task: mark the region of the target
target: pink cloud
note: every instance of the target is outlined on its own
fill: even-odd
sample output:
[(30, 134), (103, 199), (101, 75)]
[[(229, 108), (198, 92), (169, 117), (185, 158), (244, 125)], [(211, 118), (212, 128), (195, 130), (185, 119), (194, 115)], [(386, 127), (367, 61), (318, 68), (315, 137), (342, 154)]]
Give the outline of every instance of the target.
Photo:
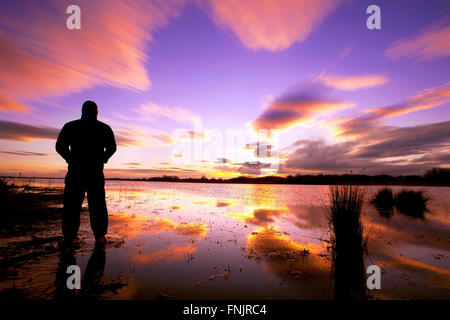
[(387, 83), (390, 80), (384, 75), (373, 74), (371, 75), (343, 76), (339, 76), (325, 75), (319, 77), (318, 80), (330, 87), (341, 90), (346, 91), (352, 91), (361, 89), (365, 89), (382, 85)]
[(196, 123), (200, 121), (201, 117), (188, 109), (179, 107), (169, 108), (171, 107), (161, 106), (151, 102), (146, 104), (145, 104), (136, 109), (132, 110), (140, 115), (139, 121), (140, 120), (152, 121), (159, 116), (162, 116), (178, 122), (189, 122)]
[(332, 127), (334, 125), (339, 137), (347, 137), (364, 136), (381, 132), (386, 129), (379, 122), (384, 119), (414, 112), (420, 110), (428, 109), (440, 106), (450, 102), (450, 81), (442, 85), (426, 89), (419, 92), (413, 96), (408, 98), (403, 102), (384, 107), (366, 110), (364, 114), (354, 117), (333, 120), (329, 123)]
[(271, 101), (264, 107), (263, 112), (249, 125), (255, 130), (265, 129), (270, 130), (272, 129), (285, 130), (325, 115), (329, 115), (339, 110), (353, 107), (353, 104), (334, 100), (325, 96), (327, 91), (323, 84), (317, 81), (313, 81), (302, 85)]
[(0, 111), (27, 111), (26, 102), (44, 98), (65, 95), (98, 85), (108, 85), (139, 90), (148, 90), (151, 84), (144, 64), (147, 58), (145, 47), (148, 41), (152, 41), (152, 33), (167, 24), (170, 18), (178, 14), (181, 1), (114, 1), (100, 0), (96, 1), (80, 0), (76, 3), (81, 7), (81, 30), (68, 30), (65, 25), (65, 9), (71, 2), (54, 0), (45, 5), (27, 1), (27, 8), (16, 8), (5, 3), (0, 5), (0, 45), (2, 49), (0, 53)]
[(340, 0), (316, 0), (312, 1), (292, 0), (283, 0), (282, 2), (269, 0), (209, 0), (209, 11), (215, 23), (234, 32), (237, 36), (244, 46), (254, 50), (263, 49), (274, 51), (282, 50), (287, 48), (295, 42), (303, 42), (315, 28), (319, 26), (324, 19), (334, 11)]
[(450, 26), (442, 27), (437, 27), (435, 26), (416, 35), (412, 38), (398, 41), (393, 43), (386, 51), (385, 54), (388, 58), (396, 60), (402, 58), (415, 58), (419, 60), (428, 60), (442, 58), (450, 56)]

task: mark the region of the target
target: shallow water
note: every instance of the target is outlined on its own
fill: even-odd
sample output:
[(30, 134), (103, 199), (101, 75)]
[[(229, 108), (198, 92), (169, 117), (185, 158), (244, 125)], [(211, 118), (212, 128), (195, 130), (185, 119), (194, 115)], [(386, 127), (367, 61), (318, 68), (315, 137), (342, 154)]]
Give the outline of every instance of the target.
[[(259, 185), (107, 181), (107, 199), (109, 214), (109, 243), (103, 252), (95, 251), (86, 213), (80, 231), (81, 247), (68, 257), (54, 251), (17, 266), (17, 275), (0, 282), (0, 288), (4, 289), (13, 286), (25, 291), (30, 298), (52, 298), (60, 292), (58, 277), (66, 260), (80, 266), (84, 277), (83, 285), (93, 288), (92, 295), (106, 299), (150, 299), (161, 298), (186, 299), (328, 299), (333, 297), (333, 284), (330, 274), (330, 254), (327, 249), (328, 228), (324, 206), (327, 200), (328, 186)], [(450, 299), (450, 219), (450, 187), (408, 187), (408, 189), (423, 190), (432, 198), (424, 220), (412, 219), (396, 212), (390, 219), (380, 216), (372, 205), (367, 206), (364, 228), (368, 237), (368, 254), (364, 265), (378, 264), (382, 269), (381, 290), (370, 290), (370, 297), (385, 299)], [(62, 187), (63, 180), (35, 180), (33, 184), (43, 186)], [(369, 196), (382, 187), (367, 187)], [(51, 230), (51, 234), (60, 236), (60, 230)], [(391, 187), (395, 192), (403, 187)]]

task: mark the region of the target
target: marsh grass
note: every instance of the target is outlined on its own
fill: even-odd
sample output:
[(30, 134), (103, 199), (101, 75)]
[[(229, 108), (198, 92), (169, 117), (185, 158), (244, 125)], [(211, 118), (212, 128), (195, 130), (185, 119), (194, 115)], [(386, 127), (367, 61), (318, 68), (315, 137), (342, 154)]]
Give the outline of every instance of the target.
[(395, 196), (394, 203), (397, 210), (401, 213), (412, 218), (424, 219), (425, 213), (429, 211), (428, 208), (429, 201), (432, 200), (425, 193), (424, 191), (402, 190)]
[(334, 281), (334, 295), (335, 299), (355, 300), (361, 300), (366, 299), (364, 256), (367, 251), (367, 242), (363, 235), (363, 226), (362, 222), (366, 203), (366, 192), (365, 188), (358, 186), (353, 186), (341, 185), (339, 186), (330, 186), (329, 191), (329, 202), (328, 216), (330, 236), (329, 242), (332, 255), (332, 274)]
[(428, 206), (431, 198), (426, 195), (424, 191), (403, 190), (394, 195), (392, 189), (388, 188), (383, 188), (378, 191), (370, 202), (377, 208), (380, 215), (388, 218), (392, 216), (394, 212), (393, 209), (396, 208), (398, 212), (411, 218), (420, 219), (425, 219), (425, 213), (429, 211)]
[(392, 189), (388, 188), (383, 188), (378, 191), (372, 199), (371, 202), (378, 210), (381, 216), (387, 217), (388, 218), (392, 216), (394, 212), (393, 210), (394, 208), (394, 197)]

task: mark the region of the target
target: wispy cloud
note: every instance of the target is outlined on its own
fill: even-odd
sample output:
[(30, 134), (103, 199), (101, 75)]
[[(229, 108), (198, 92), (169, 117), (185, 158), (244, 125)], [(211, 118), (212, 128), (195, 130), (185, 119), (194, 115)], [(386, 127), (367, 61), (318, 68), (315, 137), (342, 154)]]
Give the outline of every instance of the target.
[(361, 89), (365, 89), (379, 86), (383, 85), (389, 82), (389, 80), (386, 76), (377, 74), (370, 75), (343, 76), (327, 75), (322, 75), (317, 78), (317, 81), (321, 81), (323, 83), (327, 86), (340, 90), (347, 91), (353, 91)]
[(423, 61), (427, 60), (443, 58), (450, 56), (450, 26), (439, 26), (433, 25), (433, 26), (423, 31), (411, 38), (397, 41), (391, 44), (385, 52), (385, 54), (388, 58), (396, 60), (402, 58), (412, 58)]
[(4, 97), (4, 93), (0, 93), (0, 112), (12, 111), (21, 112), (28, 112), (29, 108), (27, 105), (14, 101)]
[(383, 129), (383, 133), (378, 133), (376, 137), (372, 137), (374, 141), (369, 144), (360, 147), (354, 153), (361, 157), (381, 158), (386, 157), (395, 157), (413, 155), (425, 153), (433, 150), (437, 150), (450, 144), (450, 121), (444, 122), (410, 127), (390, 128)]
[(137, 120), (149, 121), (153, 121), (162, 116), (170, 119), (177, 122), (185, 122), (198, 123), (201, 119), (201, 117), (188, 109), (179, 107), (175, 107), (173, 108), (165, 106), (161, 106), (152, 102), (144, 104), (139, 107), (132, 110), (141, 116)]
[(356, 116), (326, 121), (328, 127), (334, 128), (337, 137), (347, 138), (345, 141), (333, 144), (327, 144), (322, 140), (299, 140), (290, 146), (291, 152), (282, 166), (281, 172), (286, 173), (298, 172), (298, 170), (309, 171), (319, 171), (339, 173), (353, 171), (355, 172), (403, 174), (420, 173), (433, 166), (449, 166), (448, 155), (450, 140), (450, 121), (421, 125), (406, 127), (394, 127), (383, 124), (381, 120), (399, 115), (443, 105), (450, 102), (450, 82), (443, 85), (424, 90), (400, 103), (386, 107), (367, 110), (362, 114)]
[[(56, 140), (60, 130), (56, 128), (44, 126), (26, 124), (4, 120), (0, 120), (0, 139), (14, 141), (23, 141), (30, 142), (36, 140)], [(145, 128), (133, 127), (128, 129), (122, 128), (116, 129), (116, 141), (119, 145), (124, 147), (145, 146), (152, 144), (161, 144), (170, 140), (170, 135), (165, 134), (156, 129), (150, 132), (153, 134), (147, 134), (149, 129)]]
[(284, 130), (313, 119), (321, 115), (327, 114), (334, 111), (352, 107), (352, 104), (334, 100), (325, 97), (321, 85), (314, 84), (295, 89), (280, 97), (273, 100), (266, 105), (261, 115), (250, 124), (252, 128), (256, 130), (265, 129), (275, 129)]
[(37, 126), (31, 125), (8, 121), (0, 120), (0, 139), (6, 140), (19, 141), (47, 140), (56, 140), (59, 130), (55, 128), (41, 126)]
[(27, 103), (39, 99), (64, 95), (102, 84), (140, 90), (147, 90), (151, 85), (144, 63), (147, 57), (145, 50), (146, 43), (152, 40), (152, 33), (159, 28), (165, 26), (170, 18), (178, 14), (180, 6), (185, 1), (146, 1), (142, 0), (122, 1), (113, 1), (101, 0), (95, 1), (81, 0), (76, 3), (82, 8), (82, 29), (70, 31), (66, 29), (63, 18), (68, 2), (52, 0), (44, 5), (36, 2), (27, 2), (27, 10), (6, 2), (0, 3), (0, 81), (2, 85), (0, 91), (0, 111), (27, 111)]
[(144, 164), (137, 162), (128, 162), (126, 163), (122, 163), (125, 165), (135, 167), (141, 166)]
[(4, 154), (8, 154), (18, 156), (50, 156), (53, 154), (43, 153), (34, 152), (15, 150), (17, 151), (6, 151), (0, 150), (0, 153)]
[(244, 46), (254, 50), (263, 49), (274, 51), (286, 49), (295, 42), (302, 42), (317, 28), (326, 17), (332, 13), (341, 1), (339, 0), (316, 0), (312, 1), (294, 0), (284, 0), (280, 3), (276, 1), (268, 0), (209, 0), (208, 10), (216, 24), (235, 33)]
[(428, 109), (440, 106), (450, 102), (450, 81), (442, 85), (426, 89), (407, 99), (403, 102), (396, 104), (390, 106), (366, 110), (365, 113), (359, 116), (335, 120), (329, 123), (335, 126), (338, 136), (347, 137), (373, 134), (373, 131), (379, 131), (378, 122), (383, 119), (409, 113), (420, 110)]

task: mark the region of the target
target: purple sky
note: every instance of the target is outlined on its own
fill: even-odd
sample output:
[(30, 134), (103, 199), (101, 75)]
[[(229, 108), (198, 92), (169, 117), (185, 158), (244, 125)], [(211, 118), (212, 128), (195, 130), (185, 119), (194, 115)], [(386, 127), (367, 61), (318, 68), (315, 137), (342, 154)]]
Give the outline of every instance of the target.
[[(143, 177), (161, 175), (198, 176), (202, 175), (227, 177), (241, 174), (325, 172), (404, 173), (420, 174), (431, 166), (449, 167), (450, 119), (449, 105), (450, 97), (450, 2), (442, 0), (426, 1), (299, 0), (266, 1), (234, 0), (212, 1), (74, 1), (81, 7), (81, 30), (67, 30), (65, 25), (67, 1), (23, 1), (0, 3), (0, 174), (13, 175), (63, 176), (66, 164), (54, 151), (55, 138), (63, 123), (80, 117), (81, 103), (90, 98), (99, 105), (99, 119), (111, 125), (119, 140), (119, 150), (107, 166), (107, 177)], [(366, 26), (366, 7), (376, 3), (381, 9), (381, 30), (369, 30)], [(244, 146), (256, 141), (274, 146), (276, 157), (255, 156), (255, 150)], [(276, 140), (270, 141), (255, 133), (257, 129), (280, 130)], [(245, 142), (226, 145), (223, 141), (228, 131), (244, 138)], [(186, 132), (180, 141), (174, 138), (173, 131), (182, 129)], [(200, 128), (205, 134), (193, 139), (189, 132)], [(264, 163), (273, 169), (263, 172)], [(185, 150), (204, 150), (197, 154)], [(216, 158), (228, 158), (225, 163)]]

